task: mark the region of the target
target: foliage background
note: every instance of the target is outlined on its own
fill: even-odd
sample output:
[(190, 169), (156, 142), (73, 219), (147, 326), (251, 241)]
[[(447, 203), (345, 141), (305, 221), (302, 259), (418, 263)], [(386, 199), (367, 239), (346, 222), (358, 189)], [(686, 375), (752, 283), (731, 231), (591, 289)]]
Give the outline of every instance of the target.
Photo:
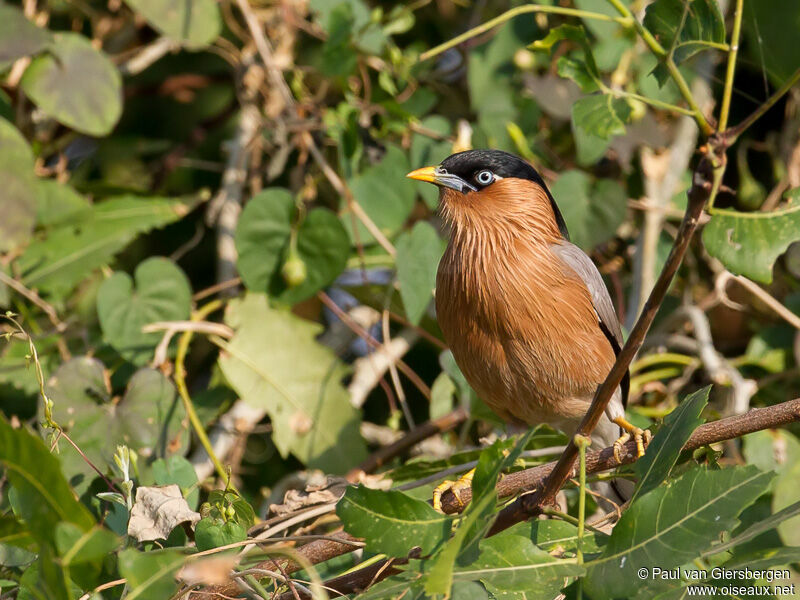
[[(550, 598), (580, 569), (574, 551), (574, 524), (555, 518), (477, 543), (497, 501), (491, 491), (501, 466), (521, 468), (556, 457), (536, 450), (563, 445), (563, 437), (543, 427), (504, 460), (501, 443), (481, 454), (477, 450), (506, 431), (469, 388), (441, 340), (431, 305), (436, 266), (447, 238), (435, 213), (437, 190), (404, 180), (405, 173), (468, 147), (498, 147), (532, 160), (551, 186), (576, 244), (590, 254), (604, 275), (626, 330), (632, 326), (673, 241), (702, 137), (678, 85), (614, 5), (629, 7), (667, 50), (704, 115), (719, 115), (720, 98), (731, 97), (729, 124), (741, 123), (777, 89), (797, 82), (799, 6), (791, 0), (754, 2), (577, 0), (540, 6), (501, 2), (314, 0), (308, 2), (24, 0), (0, 5), (0, 306), (9, 311), (0, 352), (0, 461), (4, 466), (0, 504), (0, 585), (5, 598), (76, 598), (95, 589), (94, 598), (170, 598), (179, 588), (172, 576), (192, 552), (238, 541), (290, 490), (320, 485), (324, 473), (381, 488), (417, 482), (403, 497), (352, 487), (337, 512), (349, 532), (366, 539), (366, 549), (301, 573), (300, 580), (336, 575), (377, 553), (404, 557), (414, 544), (435, 555), (362, 597)], [(629, 418), (641, 427), (659, 422), (689, 393), (714, 383), (708, 405), (697, 395), (684, 427), (717, 418), (796, 398), (800, 387), (800, 244), (800, 123), (795, 86), (741, 136), (731, 137), (723, 186), (633, 369)], [(648, 492), (680, 498), (691, 483), (730, 501), (723, 527), (654, 551), (646, 563), (779, 565), (798, 561), (798, 521), (773, 516), (770, 530), (723, 555), (706, 552), (723, 532), (740, 531), (798, 501), (799, 442), (796, 427), (754, 434), (701, 456), (684, 457), (668, 483)], [(169, 527), (158, 543), (126, 537), (136, 489), (177, 483), (191, 513), (203, 504), (197, 528)], [(465, 514), (453, 543), (445, 543), (452, 522), (421, 503), (449, 469), (481, 455), (485, 505)], [(608, 573), (590, 559), (579, 592), (593, 598), (682, 594), (682, 584), (662, 588)], [(382, 466), (367, 457), (425, 421), (455, 416), (453, 431), (439, 432)], [(727, 60), (737, 6), (744, 17), (733, 94), (725, 90)], [(594, 532), (582, 550), (594, 558), (634, 543), (621, 529), (611, 539)], [(470, 35), (450, 49), (420, 54), (518, 6), (519, 16)], [(297, 536), (336, 529), (331, 507), (326, 518), (283, 531)], [(517, 564), (512, 579), (477, 576), (464, 565), (493, 567)], [(280, 586), (250, 573), (241, 576), (260, 594)], [(644, 503), (632, 508), (644, 523), (659, 516)], [(576, 516), (578, 492), (569, 488), (567, 511)], [(213, 461), (203, 451), (207, 431), (215, 448)], [(397, 530), (387, 524), (402, 515), (407, 521)], [(545, 562), (538, 574), (521, 567)]]

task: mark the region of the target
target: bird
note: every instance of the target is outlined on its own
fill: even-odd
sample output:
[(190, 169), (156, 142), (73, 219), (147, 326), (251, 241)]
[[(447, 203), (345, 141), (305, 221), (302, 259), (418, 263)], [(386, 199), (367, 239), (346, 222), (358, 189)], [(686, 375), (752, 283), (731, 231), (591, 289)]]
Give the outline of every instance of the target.
[[(572, 435), (587, 411), (598, 386), (604, 381), (623, 345), (622, 331), (609, 293), (593, 260), (570, 240), (568, 229), (554, 197), (535, 168), (518, 156), (495, 149), (459, 151), (438, 164), (408, 172), (409, 178), (439, 186), (439, 212), (451, 235), (438, 267), (435, 292), (436, 315), (444, 337), (462, 373), (481, 399), (506, 422), (528, 426), (545, 423)], [(625, 412), (629, 390), (629, 376), (627, 372), (591, 436), (593, 447), (613, 446), (618, 463), (623, 444), (633, 436), (639, 456), (643, 455), (651, 434), (626, 421)], [(460, 503), (459, 490), (471, 484), (472, 471), (454, 483), (446, 482), (434, 490), (433, 505), (441, 511), (441, 494), (451, 488)]]

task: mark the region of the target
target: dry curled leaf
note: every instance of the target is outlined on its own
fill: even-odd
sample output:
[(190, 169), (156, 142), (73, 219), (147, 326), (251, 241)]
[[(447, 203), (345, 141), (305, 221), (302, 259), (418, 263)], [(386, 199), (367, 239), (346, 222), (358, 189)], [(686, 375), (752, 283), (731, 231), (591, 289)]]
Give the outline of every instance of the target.
[(179, 524), (187, 522), (193, 525), (202, 518), (199, 513), (192, 510), (181, 494), (179, 486), (175, 484), (165, 486), (139, 487), (136, 491), (136, 496), (128, 526), (128, 534), (141, 542), (158, 539), (166, 539), (174, 528)]
[(324, 483), (318, 484), (310, 484), (306, 486), (305, 490), (289, 489), (285, 494), (283, 504), (270, 504), (270, 512), (277, 516), (282, 516), (307, 507), (331, 502), (336, 502), (342, 495), (348, 483), (345, 479), (341, 478), (328, 477)]

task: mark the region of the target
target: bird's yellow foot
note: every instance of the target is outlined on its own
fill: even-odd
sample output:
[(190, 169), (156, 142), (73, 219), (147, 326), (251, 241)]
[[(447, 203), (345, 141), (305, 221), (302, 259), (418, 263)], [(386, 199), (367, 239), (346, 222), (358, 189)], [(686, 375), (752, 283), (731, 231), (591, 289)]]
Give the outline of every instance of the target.
[(613, 447), (614, 457), (618, 463), (622, 463), (621, 456), (623, 447), (626, 442), (633, 436), (636, 442), (637, 448), (637, 457), (640, 458), (644, 455), (646, 448), (652, 438), (652, 433), (648, 430), (644, 430), (633, 425), (622, 417), (618, 417), (612, 420), (625, 431), (622, 436), (615, 441)]
[(439, 512), (443, 512), (441, 504), (441, 497), (446, 491), (450, 490), (458, 502), (460, 507), (464, 505), (460, 497), (460, 492), (471, 487), (472, 481), (475, 471), (474, 467), (462, 476), (456, 481), (444, 481), (434, 489), (432, 500), (434, 509)]

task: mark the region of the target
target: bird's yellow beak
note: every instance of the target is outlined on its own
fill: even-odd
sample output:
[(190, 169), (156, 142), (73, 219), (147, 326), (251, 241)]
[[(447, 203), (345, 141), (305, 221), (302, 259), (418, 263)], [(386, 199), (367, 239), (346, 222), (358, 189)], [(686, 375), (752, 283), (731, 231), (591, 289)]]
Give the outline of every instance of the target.
[(437, 183), (436, 172), (437, 167), (433, 166), (423, 167), (424, 168), (417, 169), (407, 174), (406, 177), (413, 179), (430, 183)]
[(463, 193), (478, 191), (475, 187), (467, 182), (457, 175), (449, 173), (441, 166), (430, 166), (415, 170), (407, 174), (405, 177), (434, 184), (440, 187), (447, 187)]

